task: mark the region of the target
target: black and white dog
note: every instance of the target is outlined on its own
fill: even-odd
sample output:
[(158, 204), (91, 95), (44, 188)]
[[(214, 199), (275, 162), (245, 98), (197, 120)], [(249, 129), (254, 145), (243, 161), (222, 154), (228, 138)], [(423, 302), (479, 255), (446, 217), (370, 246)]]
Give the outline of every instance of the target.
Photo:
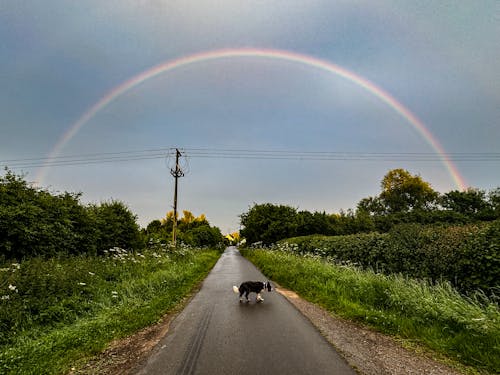
[(267, 289), (268, 292), (271, 292), (272, 288), (269, 281), (264, 282), (254, 281), (248, 281), (241, 283), (239, 289), (237, 286), (233, 286), (233, 291), (238, 294), (239, 292), (240, 302), (244, 301), (243, 300), (243, 294), (245, 294), (246, 301), (249, 301), (248, 295), (253, 292), (257, 294), (256, 298), (256, 302), (260, 302), (264, 301), (260, 294), (262, 290)]

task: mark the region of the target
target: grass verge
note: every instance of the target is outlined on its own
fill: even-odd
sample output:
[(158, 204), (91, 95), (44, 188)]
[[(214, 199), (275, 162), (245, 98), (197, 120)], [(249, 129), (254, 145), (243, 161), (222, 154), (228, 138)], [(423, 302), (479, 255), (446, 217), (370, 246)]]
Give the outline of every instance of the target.
[(126, 253), (118, 248), (105, 257), (71, 257), (45, 260), (35, 259), (2, 268), (0, 272), (0, 312), (0, 322), (3, 333), (0, 337), (0, 374), (66, 374), (74, 364), (103, 350), (110, 341), (126, 336), (157, 321), (167, 312), (174, 308), (208, 273), (221, 255), (218, 250), (181, 250), (176, 252), (146, 251), (140, 254)]
[(433, 350), (459, 363), (475, 368), (482, 372), (496, 373), (500, 372), (500, 312), (497, 304), (478, 293), (473, 297), (467, 298), (461, 295), (447, 283), (434, 285), (396, 275), (389, 276), (329, 263), (319, 257), (302, 256), (279, 250), (242, 250), (242, 254), (254, 263), (269, 277), (285, 287), (295, 291), (304, 298), (340, 316), (362, 322), (382, 332), (394, 335), (415, 342)]

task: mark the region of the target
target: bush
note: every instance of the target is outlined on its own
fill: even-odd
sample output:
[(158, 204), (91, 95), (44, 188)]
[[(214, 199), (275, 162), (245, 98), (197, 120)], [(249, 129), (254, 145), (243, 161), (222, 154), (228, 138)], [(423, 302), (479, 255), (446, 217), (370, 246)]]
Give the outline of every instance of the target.
[(116, 246), (130, 249), (142, 246), (139, 228), (136, 222), (136, 218), (123, 203), (115, 201), (99, 205), (85, 206), (80, 203), (81, 193), (72, 193), (52, 194), (45, 190), (34, 187), (26, 182), (23, 176), (18, 176), (7, 170), (5, 176), (0, 178), (0, 258), (20, 260), (25, 257), (42, 256), (53, 256), (59, 253), (74, 254), (90, 253), (94, 254), (99, 251)]
[(179, 239), (186, 244), (196, 247), (204, 247), (202, 246), (214, 247), (218, 246), (222, 241), (222, 235), (218, 227), (211, 227), (208, 225), (202, 225), (183, 233), (179, 233)]
[(302, 254), (307, 253), (328, 257), (339, 263), (356, 264), (366, 269), (371, 268), (377, 272), (392, 273), (400, 273), (413, 278), (428, 279), (434, 282), (445, 280), (466, 293), (480, 288), (489, 293), (499, 287), (500, 273), (500, 219), (492, 223), (460, 226), (424, 226), (416, 224), (403, 224), (395, 227), (387, 234), (374, 233), (343, 236), (307, 236), (288, 239), (282, 242), (296, 245), (295, 251)]
[(261, 204), (255, 204), (248, 212), (241, 215), (241, 224), (244, 228), (240, 232), (242, 237), (246, 238), (247, 242), (250, 243), (261, 241), (265, 244), (271, 244), (276, 242), (281, 239), (290, 237), (296, 235), (298, 225), (296, 219), (296, 210), (291, 207), (283, 205)]
[(452, 261), (456, 262), (457, 283), (460, 288), (464, 290), (480, 289), (487, 290), (492, 290), (500, 287), (500, 220), (496, 220), (489, 225), (481, 227), (474, 235), (470, 235), (459, 249), (459, 254)]
[(144, 242), (140, 233), (140, 228), (136, 222), (137, 218), (128, 208), (124, 203), (117, 201), (105, 202), (98, 206), (94, 205), (89, 208), (96, 225), (96, 231), (98, 248), (98, 252), (102, 254), (102, 251), (116, 246), (122, 248), (130, 250), (140, 248), (144, 246)]

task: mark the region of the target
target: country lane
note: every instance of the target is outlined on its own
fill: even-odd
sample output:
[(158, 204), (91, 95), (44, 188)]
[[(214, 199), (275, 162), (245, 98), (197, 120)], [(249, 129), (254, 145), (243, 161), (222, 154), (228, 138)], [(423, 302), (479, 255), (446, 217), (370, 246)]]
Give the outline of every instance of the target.
[(279, 293), (262, 291), (263, 303), (255, 303), (255, 293), (250, 294), (250, 302), (239, 303), (238, 295), (233, 292), (232, 286), (248, 280), (257, 281), (266, 281), (265, 276), (251, 263), (241, 256), (236, 248), (228, 247), (203, 283), (201, 289), (192, 299), (181, 313), (174, 319), (166, 336), (161, 339), (146, 362), (136, 369), (135, 374), (140, 375), (170, 374), (181, 375), (201, 374), (205, 375), (304, 374), (352, 374), (356, 373), (306, 318), (302, 315)]

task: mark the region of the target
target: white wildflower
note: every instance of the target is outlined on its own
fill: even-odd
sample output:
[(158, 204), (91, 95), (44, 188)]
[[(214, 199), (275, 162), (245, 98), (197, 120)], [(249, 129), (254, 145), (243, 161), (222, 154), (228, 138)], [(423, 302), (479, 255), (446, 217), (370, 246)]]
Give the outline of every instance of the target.
[(10, 298), (10, 296), (8, 295), (3, 295), (0, 299), (3, 300), (9, 300)]
[(84, 282), (79, 282), (78, 285), (84, 286), (88, 285)]
[(118, 298), (118, 293), (119, 292), (115, 291), (110, 292), (112, 293), (112, 298)]
[(16, 291), (18, 291), (16, 286), (9, 284), (9, 287), (8, 285), (9, 290), (14, 291), (18, 292)]
[(88, 271), (89, 275), (93, 276), (96, 274), (94, 273), (89, 271), (89, 273)]

